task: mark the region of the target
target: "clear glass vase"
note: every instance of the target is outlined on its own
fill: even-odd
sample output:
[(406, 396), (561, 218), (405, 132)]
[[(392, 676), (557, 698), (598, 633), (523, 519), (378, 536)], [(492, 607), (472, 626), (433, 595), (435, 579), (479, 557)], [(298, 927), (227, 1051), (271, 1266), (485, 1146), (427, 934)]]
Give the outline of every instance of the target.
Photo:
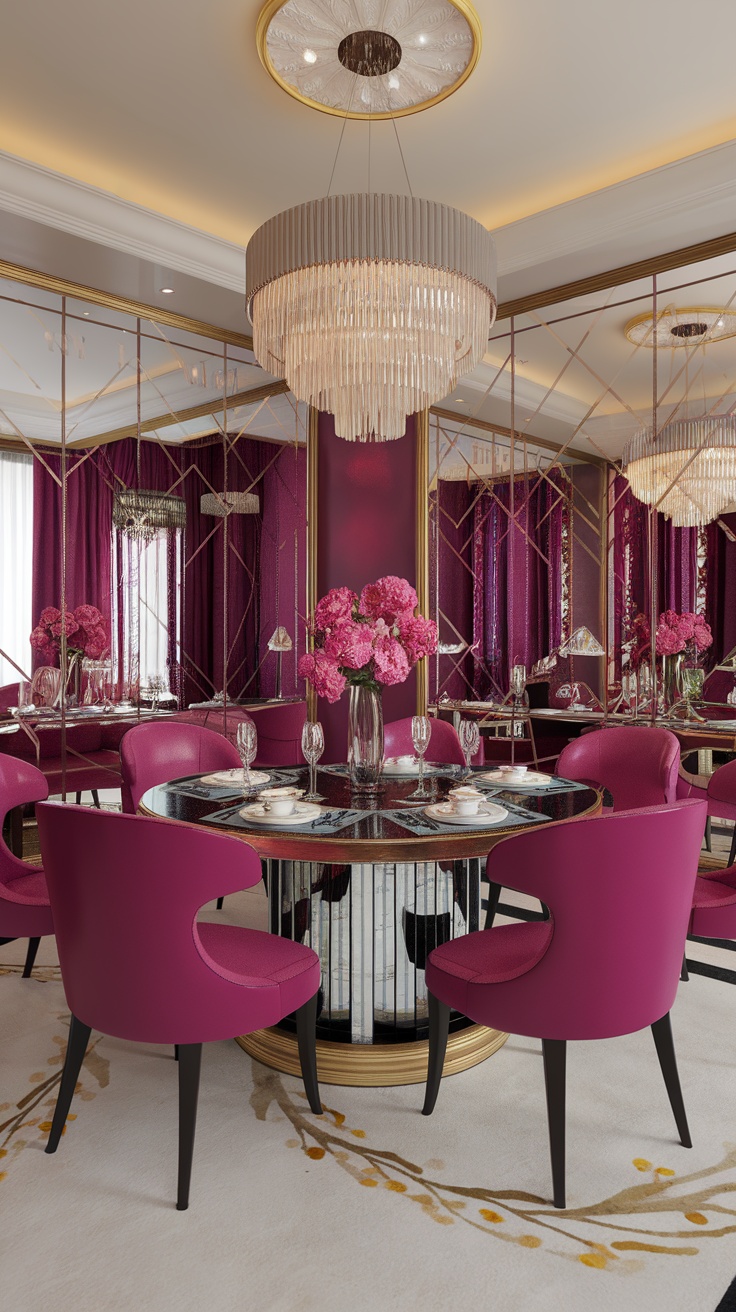
[(366, 793), (376, 792), (380, 786), (384, 751), (383, 720), (381, 695), (376, 689), (363, 685), (351, 685), (350, 690), (348, 728), (348, 764), (352, 789)]
[(681, 681), (681, 674), (683, 663), (683, 657), (682, 652), (663, 656), (662, 702), (664, 713), (669, 714), (682, 698)]

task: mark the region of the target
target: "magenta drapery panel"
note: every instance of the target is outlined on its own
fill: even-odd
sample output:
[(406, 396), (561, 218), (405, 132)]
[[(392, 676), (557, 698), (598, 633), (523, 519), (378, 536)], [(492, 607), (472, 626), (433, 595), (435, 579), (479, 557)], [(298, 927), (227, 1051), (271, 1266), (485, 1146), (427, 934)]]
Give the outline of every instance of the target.
[(261, 537), (261, 561), (269, 584), (261, 588), (260, 604), (259, 677), (261, 696), (274, 696), (276, 691), (277, 655), (268, 651), (268, 642), (277, 627), (283, 626), (293, 641), (292, 652), (282, 654), (281, 696), (304, 695), (304, 681), (297, 677), (297, 661), (306, 648), (306, 448), (292, 445), (283, 448), (277, 458), (267, 465), (263, 477), (263, 519)]
[(513, 523), (508, 512), (510, 483), (499, 481), (490, 488), (474, 483), (439, 479), (433, 499), (430, 583), (431, 613), (438, 623), (441, 642), (471, 641), (471, 649), (467, 654), (443, 655), (436, 659), (436, 695), (485, 697), (508, 691), (510, 666), (517, 661), (528, 666), (560, 644), (562, 633), (562, 532), (567, 503), (564, 475), (555, 471), (545, 479), (515, 480)]
[[(266, 626), (274, 618), (272, 599), (279, 596), (279, 615), (286, 614), (296, 575), (303, 600), (306, 576), (304, 523), (306, 480), (305, 451), (252, 438), (241, 438), (227, 453), (227, 489), (257, 492), (261, 501), (259, 515), (231, 515), (227, 521), (200, 513), (200, 497), (205, 492), (225, 489), (225, 458), (222, 441), (165, 449), (154, 441), (140, 444), (140, 486), (183, 495), (187, 503), (182, 600), (182, 681), (175, 667), (173, 650), (176, 601), (173, 591), (174, 571), (170, 572), (169, 619), (172, 642), (170, 661), (173, 691), (176, 686), (184, 703), (205, 699), (221, 688), (226, 667), (230, 695), (260, 695), (261, 597), (269, 596)], [(66, 581), (67, 607), (87, 602), (97, 605), (110, 623), (112, 506), (114, 490), (137, 485), (135, 440), (112, 443), (88, 456), (83, 452), (68, 455)], [(44, 606), (59, 604), (61, 596), (61, 488), (40, 462), (34, 464), (33, 612), (35, 621)], [(279, 621), (293, 632), (293, 599), (289, 619), (274, 620), (263, 642)], [(49, 457), (49, 467), (59, 476), (60, 457)], [(294, 533), (300, 534), (298, 558), (294, 551)], [(284, 667), (284, 693), (287, 689), (288, 661)], [(262, 551), (263, 522), (269, 526)], [(290, 551), (283, 543), (290, 536)]]

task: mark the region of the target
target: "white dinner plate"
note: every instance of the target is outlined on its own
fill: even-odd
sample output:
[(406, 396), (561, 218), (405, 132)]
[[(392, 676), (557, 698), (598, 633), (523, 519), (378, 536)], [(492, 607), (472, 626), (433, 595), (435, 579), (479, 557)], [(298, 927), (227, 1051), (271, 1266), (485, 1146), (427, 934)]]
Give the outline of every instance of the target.
[(528, 771), (522, 779), (510, 779), (507, 774), (493, 770), (476, 777), (483, 780), (504, 786), (514, 790), (528, 788), (548, 787), (555, 782), (552, 776), (539, 772)]
[[(419, 772), (419, 759), (413, 758), (409, 761), (388, 758), (383, 764), (383, 774), (390, 776), (396, 776), (417, 777)], [(428, 774), (435, 770), (443, 768), (438, 762), (425, 762), (424, 773)]]
[(263, 803), (252, 803), (240, 809), (239, 814), (247, 822), (278, 827), (310, 823), (321, 814), (321, 806), (312, 803), (296, 802), (295, 811), (286, 816), (282, 815), (278, 816), (266, 811)]
[[(201, 777), (200, 783), (218, 786), (234, 785), (241, 786), (244, 781), (244, 771), (240, 766), (226, 770), (217, 772)], [(250, 770), (251, 785), (256, 786), (264, 785), (269, 782), (271, 775), (260, 771)]]
[(478, 828), (498, 823), (508, 816), (508, 811), (503, 807), (495, 803), (489, 802), (483, 803), (475, 815), (461, 815), (455, 812), (450, 803), (443, 802), (430, 805), (425, 808), (425, 812), (429, 818), (446, 823), (462, 825)]

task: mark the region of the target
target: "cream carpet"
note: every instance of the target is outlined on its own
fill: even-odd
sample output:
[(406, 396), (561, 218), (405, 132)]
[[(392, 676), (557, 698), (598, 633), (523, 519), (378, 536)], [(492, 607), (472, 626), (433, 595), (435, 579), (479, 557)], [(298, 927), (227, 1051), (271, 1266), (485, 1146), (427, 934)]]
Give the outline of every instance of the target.
[[(690, 1152), (679, 1146), (649, 1032), (608, 1042), (569, 1045), (568, 1210), (552, 1209), (540, 1044), (513, 1038), (486, 1064), (444, 1082), (433, 1117), (421, 1118), (422, 1086), (383, 1090), (324, 1087), (325, 1116), (310, 1115), (298, 1080), (268, 1071), (230, 1042), (205, 1048), (190, 1211), (175, 1212), (177, 1095), (173, 1052), (94, 1036), (65, 1135), (55, 1157), (43, 1154), (69, 1023), (51, 940), (43, 946), (32, 980), (20, 979), (25, 943), (0, 947), (0, 1285), (3, 1307), (19, 1312), (173, 1311), (356, 1312), (390, 1309), (441, 1310), (481, 1306), (506, 1312), (567, 1309), (573, 1312), (713, 1312), (736, 1271), (736, 987), (701, 975), (681, 986), (673, 1018), (680, 1068), (695, 1146)], [(263, 893), (251, 892), (227, 900), (222, 916), (235, 923), (263, 924)]]

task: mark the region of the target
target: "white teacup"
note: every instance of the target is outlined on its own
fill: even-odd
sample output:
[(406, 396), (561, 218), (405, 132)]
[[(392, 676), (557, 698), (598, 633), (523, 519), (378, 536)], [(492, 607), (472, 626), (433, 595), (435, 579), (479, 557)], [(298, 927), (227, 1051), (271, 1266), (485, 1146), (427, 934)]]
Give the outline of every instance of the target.
[(522, 781), (525, 777), (528, 771), (528, 766), (520, 764), (510, 767), (507, 773), (507, 778), (510, 780)]
[(484, 798), (484, 794), (472, 786), (463, 786), (450, 790), (448, 795), (454, 811), (460, 815), (472, 815), (477, 814), (480, 803)]
[(293, 813), (297, 801), (302, 797), (304, 790), (289, 786), (262, 789), (259, 794), (259, 799), (267, 811), (275, 816), (287, 816)]

